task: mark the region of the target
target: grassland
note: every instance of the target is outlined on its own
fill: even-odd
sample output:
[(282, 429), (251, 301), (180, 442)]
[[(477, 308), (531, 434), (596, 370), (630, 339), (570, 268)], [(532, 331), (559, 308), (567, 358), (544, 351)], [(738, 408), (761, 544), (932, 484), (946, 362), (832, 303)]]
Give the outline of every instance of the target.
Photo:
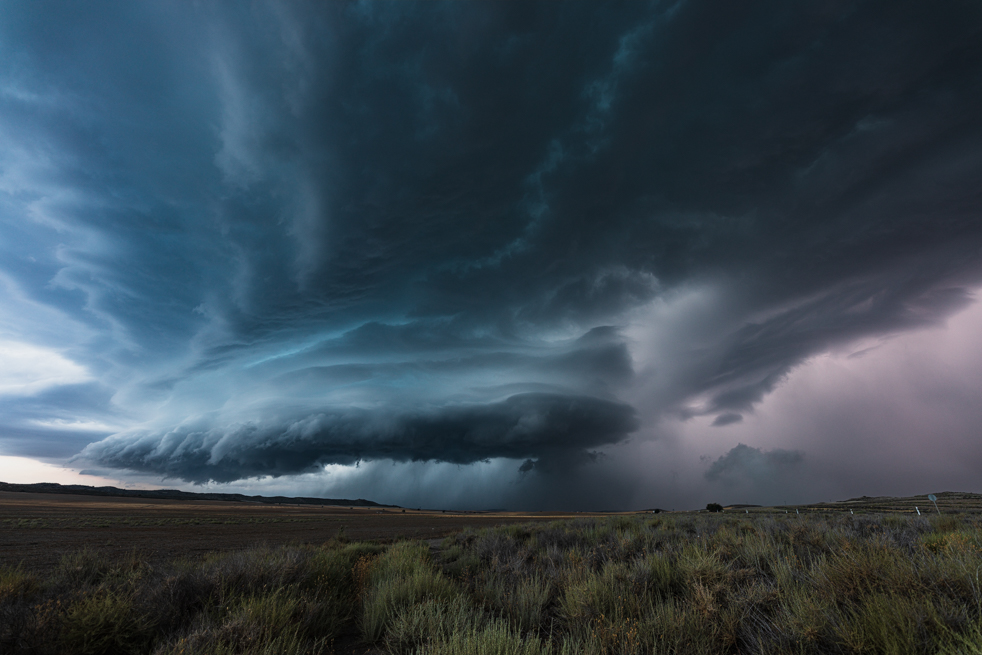
[(867, 496), (834, 502), (782, 506), (770, 508), (761, 508), (762, 511), (771, 512), (775, 511), (834, 512), (852, 511), (858, 513), (885, 513), (916, 514), (918, 507), (920, 512), (933, 515), (936, 511), (946, 513), (982, 513), (982, 494), (946, 491), (936, 493), (936, 505), (924, 495), (916, 497), (893, 497), (887, 496), (871, 497)]
[(349, 539), (391, 542), (398, 539), (430, 539), (442, 537), (467, 527), (486, 527), (519, 521), (549, 521), (570, 514), (507, 512), (503, 513), (434, 511), (369, 507), (254, 504), (238, 502), (183, 501), (9, 492), (0, 492), (0, 565), (18, 565), (45, 570), (57, 565), (63, 553), (84, 548), (107, 558), (125, 558), (135, 551), (155, 565), (182, 556), (201, 557), (216, 550), (239, 550), (259, 545), (319, 544), (335, 538), (342, 530)]
[(88, 550), (66, 553), (57, 565), (44, 569), (6, 566), (0, 573), (0, 652), (49, 653), (257, 654), (262, 653), (607, 654), (654, 653), (982, 653), (982, 517), (973, 514), (915, 515), (814, 511), (801, 514), (757, 510), (749, 513), (647, 515), (575, 518), (557, 521), (465, 529), (440, 540), (403, 540), (390, 543), (347, 542), (343, 536), (318, 545), (261, 547), (151, 564), (140, 556), (107, 558)]

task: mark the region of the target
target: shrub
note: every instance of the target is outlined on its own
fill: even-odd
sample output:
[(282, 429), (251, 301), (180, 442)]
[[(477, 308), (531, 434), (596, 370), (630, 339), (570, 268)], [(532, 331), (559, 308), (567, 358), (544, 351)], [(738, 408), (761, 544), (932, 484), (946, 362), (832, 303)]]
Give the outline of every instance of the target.
[(488, 620), (487, 616), (473, 605), (465, 596), (460, 595), (446, 602), (430, 600), (405, 608), (398, 614), (389, 627), (385, 639), (386, 645), (391, 653), (404, 653), (433, 642), (442, 642), (451, 640), (455, 634), (469, 633), (482, 629)]
[(107, 576), (112, 568), (110, 563), (88, 548), (66, 554), (61, 559), (56, 572), (56, 576), (61, 583), (71, 587), (77, 587), (97, 584)]
[(0, 603), (11, 600), (34, 596), (39, 590), (39, 582), (36, 576), (24, 571), (19, 567), (15, 568), (0, 568)]
[(152, 625), (149, 618), (136, 612), (131, 599), (118, 594), (98, 592), (84, 597), (72, 604), (67, 611), (61, 633), (61, 640), (66, 650), (81, 655), (125, 655), (143, 650), (150, 643)]
[(631, 572), (635, 590), (648, 598), (656, 601), (667, 599), (681, 592), (684, 581), (682, 571), (671, 558), (659, 553), (653, 553), (638, 559), (632, 565)]
[(432, 643), (417, 653), (431, 655), (551, 655), (553, 651), (550, 642), (543, 642), (540, 638), (532, 636), (523, 639), (520, 633), (513, 630), (504, 619), (492, 622), (483, 628), (454, 633), (449, 639)]
[(472, 550), (468, 549), (461, 545), (455, 544), (443, 550), (440, 556), (441, 564), (445, 573), (455, 578), (466, 578), (476, 573), (479, 569), (481, 564), (481, 560)]
[(552, 595), (552, 586), (549, 580), (538, 574), (524, 575), (512, 575), (490, 571), (483, 571), (474, 579), (474, 595), (498, 616), (507, 617), (515, 627), (522, 631), (537, 629), (543, 624), (544, 610)]
[(451, 581), (431, 566), (428, 560), (428, 546), (419, 542), (401, 542), (390, 547), (383, 555), (379, 557), (368, 571), (362, 598), (362, 630), (365, 638), (371, 641), (378, 641), (403, 609), (427, 600), (447, 601), (456, 595), (457, 591)]
[(623, 623), (625, 620), (637, 618), (642, 612), (644, 600), (636, 591), (628, 566), (619, 562), (609, 562), (600, 573), (584, 572), (579, 575), (571, 574), (559, 600), (559, 607), (567, 629), (572, 635), (583, 638), (589, 637), (590, 632), (605, 622)]
[(722, 505), (715, 503), (709, 503), (706, 507), (706, 511), (714, 513), (718, 513), (723, 511)]
[(930, 523), (935, 531), (941, 533), (954, 531), (961, 527), (962, 522), (958, 517), (951, 515), (937, 515), (930, 517)]

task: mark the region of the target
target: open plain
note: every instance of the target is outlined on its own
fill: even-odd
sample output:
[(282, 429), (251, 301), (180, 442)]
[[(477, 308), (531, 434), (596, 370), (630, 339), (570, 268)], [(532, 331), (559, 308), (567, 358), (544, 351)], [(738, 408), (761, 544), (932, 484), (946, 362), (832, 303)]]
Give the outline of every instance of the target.
[(618, 515), (486, 513), (473, 514), (332, 507), (250, 506), (243, 503), (153, 501), (23, 494), (2, 499), (6, 565), (0, 565), (0, 652), (45, 654), (250, 655), (416, 655), (647, 655), (652, 654), (867, 655), (882, 654), (957, 655), (982, 652), (982, 589), (978, 582), (982, 529), (973, 494), (939, 494), (935, 513), (910, 511), (906, 499), (871, 498), (793, 508), (734, 506), (725, 511), (637, 512)]
[[(402, 539), (439, 539), (470, 527), (475, 529), (525, 522), (538, 522), (597, 516), (642, 514), (649, 512), (582, 512), (455, 511), (328, 505), (301, 505), (199, 500), (194, 501), (44, 493), (0, 492), (0, 566), (48, 567), (58, 563), (64, 554), (86, 548), (107, 557), (135, 554), (148, 561), (164, 561), (179, 557), (196, 557), (210, 552), (236, 550), (260, 546), (320, 544), (342, 535), (349, 540), (391, 542)], [(817, 514), (858, 512), (863, 513), (916, 514), (915, 506), (928, 516), (936, 511), (925, 496), (911, 497), (863, 497), (837, 502), (770, 507), (728, 506), (726, 511), (775, 514), (798, 511)], [(962, 492), (941, 492), (937, 495), (940, 512), (982, 513), (982, 495)]]
[(0, 565), (45, 568), (58, 563), (64, 554), (85, 548), (110, 557), (136, 553), (147, 561), (164, 561), (179, 557), (194, 557), (210, 552), (243, 549), (258, 546), (317, 544), (336, 538), (341, 531), (348, 540), (389, 542), (399, 539), (438, 539), (465, 528), (481, 528), (528, 521), (548, 521), (592, 514), (547, 512), (461, 512), (365, 507), (323, 506), (204, 501), (183, 501), (79, 495), (0, 492)]

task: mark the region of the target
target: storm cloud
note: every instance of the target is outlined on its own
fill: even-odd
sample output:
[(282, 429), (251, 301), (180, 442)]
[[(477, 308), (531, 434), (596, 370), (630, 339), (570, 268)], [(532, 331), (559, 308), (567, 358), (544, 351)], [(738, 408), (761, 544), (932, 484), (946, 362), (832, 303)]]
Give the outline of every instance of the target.
[[(200, 483), (285, 478), (363, 462), (421, 463), (504, 467), (534, 498), (555, 499), (538, 484), (547, 477), (605, 486), (620, 459), (600, 456), (674, 438), (673, 422), (709, 421), (725, 443), (800, 368), (821, 354), (940, 326), (973, 303), (982, 276), (982, 8), (975, 2), (829, 2), (806, 7), (779, 2), (690, 2), (247, 3), (88, 5), (36, 2), (6, 3), (0, 13), (0, 375), (0, 452), (64, 461), (70, 454), (99, 468)], [(792, 434), (784, 450), (733, 450), (710, 468), (716, 484), (797, 451)], [(695, 458), (676, 467), (703, 475)]]
[(745, 481), (754, 482), (766, 481), (785, 474), (800, 464), (804, 458), (803, 452), (780, 449), (765, 451), (741, 443), (736, 446), (712, 463), (705, 473), (706, 480), (713, 482), (720, 481), (731, 484)]
[(493, 458), (517, 458), (535, 456), (548, 460), (549, 456), (615, 444), (638, 427), (631, 407), (591, 398), (522, 393), (495, 404), (448, 407), (398, 416), (356, 409), (335, 413), (319, 413), (291, 421), (252, 422), (204, 430), (199, 426), (180, 426), (166, 433), (142, 433), (118, 435), (91, 445), (81, 454), (109, 466), (158, 473), (200, 482), (212, 480), (226, 482), (249, 476), (280, 476), (306, 472), (327, 464), (355, 464), (362, 460), (429, 461), (468, 464)]

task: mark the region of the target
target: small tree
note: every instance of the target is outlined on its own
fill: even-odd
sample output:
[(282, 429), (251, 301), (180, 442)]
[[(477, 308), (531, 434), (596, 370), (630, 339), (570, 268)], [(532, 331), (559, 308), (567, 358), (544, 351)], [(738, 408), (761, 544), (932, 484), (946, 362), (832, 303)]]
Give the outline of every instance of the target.
[(709, 503), (706, 507), (706, 511), (717, 513), (723, 511), (723, 507), (717, 503)]

